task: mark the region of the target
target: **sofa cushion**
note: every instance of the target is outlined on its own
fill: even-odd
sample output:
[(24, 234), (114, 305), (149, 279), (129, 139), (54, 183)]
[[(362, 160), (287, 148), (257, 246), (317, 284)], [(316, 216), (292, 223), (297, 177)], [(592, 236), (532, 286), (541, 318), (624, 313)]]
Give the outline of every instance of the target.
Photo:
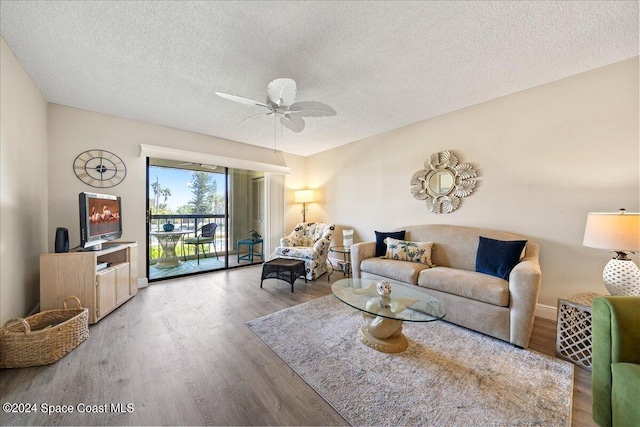
[(381, 258), (368, 258), (361, 261), (361, 271), (373, 274), (402, 282), (408, 283), (414, 285), (418, 283), (418, 276), (421, 271), (429, 268), (426, 264), (404, 261), (393, 260)]
[(640, 364), (628, 363), (611, 363), (612, 383), (612, 393), (611, 397), (612, 405), (612, 417), (613, 425), (624, 426), (638, 426), (640, 422), (640, 405), (638, 405), (638, 398), (640, 395)]
[(387, 250), (384, 258), (403, 261), (415, 262), (425, 264), (430, 267), (434, 267), (431, 261), (431, 255), (433, 244), (433, 242), (416, 242), (394, 239), (389, 237), (384, 240), (387, 245)]
[(282, 256), (299, 258), (310, 259), (317, 259), (319, 254), (316, 250), (315, 252), (313, 247), (307, 247), (298, 246), (294, 247), (277, 247), (274, 253), (275, 256), (282, 255)]
[(481, 273), (438, 266), (433, 268), (420, 271), (418, 279), (418, 285), (428, 289), (432, 289), (451, 294), (487, 303), (498, 306), (505, 307), (509, 306), (509, 286), (508, 281), (489, 275)]
[(476, 259), (476, 271), (482, 273), (489, 274), (507, 280), (511, 271), (519, 261), (524, 248), (527, 242), (526, 240), (506, 241), (492, 239), (480, 236), (478, 249)]
[(397, 239), (405, 239), (405, 230), (399, 230), (401, 231), (387, 232), (383, 232), (375, 231), (376, 239), (376, 252), (375, 256), (377, 257), (384, 256), (386, 252), (387, 248), (387, 244), (385, 242), (385, 238), (389, 237)]

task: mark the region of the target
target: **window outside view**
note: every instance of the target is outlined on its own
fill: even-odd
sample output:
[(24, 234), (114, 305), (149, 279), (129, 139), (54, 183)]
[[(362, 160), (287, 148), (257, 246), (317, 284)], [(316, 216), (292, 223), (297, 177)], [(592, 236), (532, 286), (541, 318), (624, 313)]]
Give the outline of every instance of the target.
[(154, 215), (199, 214), (224, 214), (225, 194), (225, 173), (217, 173), (179, 169), (156, 166), (150, 166), (149, 171), (150, 182), (149, 189), (150, 201), (149, 205)]
[(154, 280), (262, 262), (264, 258), (261, 236), (264, 231), (264, 173), (262, 172), (191, 163), (186, 164), (168, 160), (150, 159), (148, 170), (148, 184), (149, 236), (148, 261), (149, 279)]
[(149, 166), (149, 197), (148, 206), (150, 213), (150, 228), (149, 251), (150, 279), (164, 278), (193, 273), (198, 271), (225, 268), (224, 258), (219, 255), (225, 252), (226, 223), (225, 218), (225, 202), (226, 198), (225, 173), (183, 169), (160, 166)]

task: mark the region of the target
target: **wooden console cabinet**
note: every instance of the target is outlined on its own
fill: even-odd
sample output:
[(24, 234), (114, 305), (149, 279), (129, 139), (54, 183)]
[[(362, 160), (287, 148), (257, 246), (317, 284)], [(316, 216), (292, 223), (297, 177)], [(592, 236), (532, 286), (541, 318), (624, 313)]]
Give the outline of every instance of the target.
[[(135, 242), (123, 242), (111, 244), (103, 244), (103, 249), (98, 251), (86, 251), (40, 254), (40, 310), (61, 309), (65, 297), (73, 295), (79, 298), (83, 306), (89, 308), (89, 324), (95, 323), (132, 297), (137, 293), (137, 267), (138, 248)], [(107, 267), (100, 270), (96, 267), (101, 263), (108, 263)]]

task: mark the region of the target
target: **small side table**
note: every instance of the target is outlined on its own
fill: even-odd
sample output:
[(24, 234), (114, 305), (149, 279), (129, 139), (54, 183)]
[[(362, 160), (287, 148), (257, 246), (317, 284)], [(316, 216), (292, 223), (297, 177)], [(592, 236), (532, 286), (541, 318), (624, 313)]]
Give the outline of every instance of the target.
[[(254, 257), (258, 255), (261, 259), (261, 261), (264, 261), (263, 250), (263, 239), (258, 239), (254, 240), (250, 239), (237, 240), (237, 262), (240, 262), (242, 260), (250, 261), (252, 264), (254, 261)], [(240, 254), (241, 250), (239, 249), (243, 246), (248, 246), (248, 253), (244, 255)], [(255, 252), (255, 245), (260, 244), (260, 252)]]
[(186, 234), (192, 233), (192, 230), (177, 230), (168, 232), (162, 231), (154, 231), (150, 232), (150, 235), (155, 236), (160, 244), (161, 250), (157, 263), (152, 267), (163, 269), (180, 266), (182, 263), (178, 258), (176, 252), (176, 247), (179, 240)]
[(594, 298), (601, 295), (594, 293), (582, 293), (571, 296), (569, 299), (558, 299), (556, 355), (586, 369), (591, 371), (592, 361), (592, 339), (591, 335), (592, 319), (592, 303)]
[(291, 284), (291, 292), (294, 293), (294, 283), (297, 278), (304, 277), (305, 283), (307, 283), (304, 261), (284, 258), (276, 258), (272, 260), (264, 263), (262, 269), (260, 288), (262, 288), (262, 282), (266, 279), (273, 278), (286, 281)]
[(343, 260), (338, 262), (338, 270), (341, 271), (346, 278), (350, 278), (352, 273), (350, 256), (351, 252), (351, 248), (344, 246), (334, 246), (329, 248), (330, 252), (339, 253), (343, 255)]

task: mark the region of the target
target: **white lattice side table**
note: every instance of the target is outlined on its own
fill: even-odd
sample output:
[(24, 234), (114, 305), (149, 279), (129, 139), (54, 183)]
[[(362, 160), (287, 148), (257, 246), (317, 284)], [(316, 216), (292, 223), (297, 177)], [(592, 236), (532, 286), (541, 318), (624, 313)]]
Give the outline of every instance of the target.
[(592, 357), (592, 342), (591, 335), (592, 315), (591, 308), (593, 299), (600, 295), (596, 293), (582, 293), (571, 296), (569, 299), (558, 299), (556, 354), (561, 357), (591, 371)]

